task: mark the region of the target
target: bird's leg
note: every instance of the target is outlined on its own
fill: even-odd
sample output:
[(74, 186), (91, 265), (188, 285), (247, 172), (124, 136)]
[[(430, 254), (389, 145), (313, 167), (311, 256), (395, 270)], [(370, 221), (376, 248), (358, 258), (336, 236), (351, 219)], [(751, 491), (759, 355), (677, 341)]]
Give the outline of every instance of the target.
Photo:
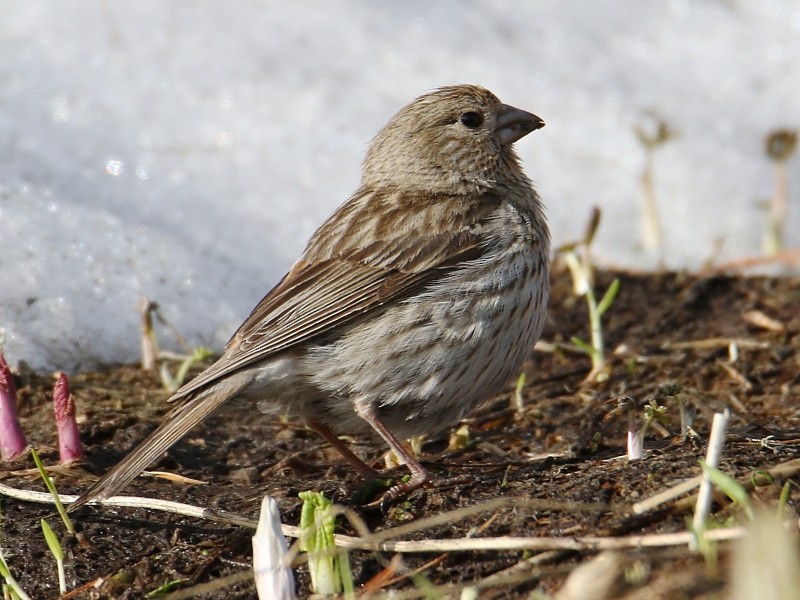
[(327, 426), (311, 418), (304, 418), (304, 423), (334, 447), (353, 468), (362, 475), (365, 479), (372, 480), (379, 478), (379, 474), (351, 451), (348, 446), (341, 441)]
[(389, 489), (383, 496), (380, 503), (383, 508), (395, 499), (408, 493), (420, 487), (430, 480), (429, 473), (403, 443), (387, 428), (380, 421), (373, 406), (357, 404), (356, 413), (369, 424), (384, 440), (400, 459), (403, 464), (408, 468), (412, 477), (406, 482), (398, 484)]

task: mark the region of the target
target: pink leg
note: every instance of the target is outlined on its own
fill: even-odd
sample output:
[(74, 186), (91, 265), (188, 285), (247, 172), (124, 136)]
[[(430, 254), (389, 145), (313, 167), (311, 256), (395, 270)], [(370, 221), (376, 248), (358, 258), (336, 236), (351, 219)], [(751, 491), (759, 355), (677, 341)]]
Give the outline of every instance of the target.
[(352, 467), (356, 470), (365, 478), (370, 480), (379, 478), (379, 474), (357, 456), (326, 426), (321, 423), (309, 418), (305, 418), (304, 422), (309, 428), (313, 430), (334, 447)]
[(388, 429), (378, 419), (373, 406), (358, 406), (356, 410), (360, 417), (364, 419), (384, 440), (411, 472), (411, 477), (409, 481), (394, 486), (385, 493), (380, 504), (384, 506), (400, 496), (404, 495), (420, 487), (430, 480), (430, 474), (408, 450), (404, 444)]

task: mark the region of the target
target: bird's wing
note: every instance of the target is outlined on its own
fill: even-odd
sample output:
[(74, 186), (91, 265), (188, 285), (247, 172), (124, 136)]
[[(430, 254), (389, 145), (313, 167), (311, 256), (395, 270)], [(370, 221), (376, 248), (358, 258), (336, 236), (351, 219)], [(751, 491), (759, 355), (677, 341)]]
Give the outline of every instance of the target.
[[(172, 399), (182, 399), (242, 368), (355, 320), (388, 303), (412, 294), (431, 282), (442, 277), (462, 262), (479, 258), (485, 250), (476, 231), (463, 230), (447, 232), (415, 232), (414, 239), (396, 237), (374, 241), (363, 251), (309, 262), (303, 259), (296, 263), (282, 281), (263, 298), (230, 341), (223, 356), (213, 365), (177, 391)], [(368, 261), (367, 256), (382, 257), (381, 261)], [(386, 261), (387, 254), (394, 258)]]
[[(455, 219), (444, 225), (418, 229), (408, 236), (409, 227), (393, 228), (394, 234), (374, 236), (367, 242), (349, 236), (340, 239), (353, 239), (352, 248), (342, 248), (337, 237), (334, 246), (340, 253), (324, 251), (312, 245), (277, 286), (265, 296), (230, 341), (223, 356), (214, 364), (176, 392), (171, 399), (181, 401), (150, 436), (88, 490), (69, 508), (70, 512), (92, 500), (109, 497), (124, 487), (157, 456), (218, 407), (248, 385), (248, 377), (235, 375), (238, 370), (358, 319), (390, 302), (395, 302), (414, 293), (467, 261), (479, 259), (487, 249), (482, 240), (479, 226), (454, 226), (461, 220)], [(220, 389), (210, 389), (211, 384), (219, 384)]]

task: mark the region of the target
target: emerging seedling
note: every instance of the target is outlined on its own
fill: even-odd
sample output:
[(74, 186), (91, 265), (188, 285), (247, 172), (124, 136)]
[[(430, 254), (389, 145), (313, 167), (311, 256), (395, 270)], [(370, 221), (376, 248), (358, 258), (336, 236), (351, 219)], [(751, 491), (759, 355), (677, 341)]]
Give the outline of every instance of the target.
[(27, 443), (18, 417), (16, 389), (12, 373), (2, 353), (0, 353), (0, 457), (4, 461), (10, 461), (22, 455), (26, 451)]
[(628, 460), (641, 460), (644, 455), (644, 441), (646, 433), (651, 424), (656, 421), (666, 425), (669, 420), (666, 407), (659, 405), (655, 398), (651, 398), (644, 407), (644, 421), (641, 427), (638, 426), (638, 411), (637, 402), (629, 396), (623, 396), (618, 399), (618, 407), (610, 413), (606, 418), (621, 412), (627, 415), (628, 424), (627, 441), (627, 452)]
[(73, 397), (70, 393), (68, 380), (65, 374), (61, 373), (54, 389), (53, 397), (55, 418), (57, 427), (60, 460), (61, 464), (68, 464), (83, 459), (83, 449), (76, 420), (76, 411)]
[[(158, 359), (176, 360), (180, 361), (180, 365), (174, 378), (165, 362), (161, 363), (160, 374), (163, 386), (171, 393), (176, 391), (184, 382), (189, 370), (195, 363), (205, 361), (213, 355), (210, 349), (200, 346), (190, 349), (186, 341), (177, 330), (164, 316), (161, 312), (158, 304), (144, 297), (140, 302), (139, 309), (141, 324), (141, 346), (142, 356), (141, 365), (144, 370), (154, 370)], [(159, 351), (154, 325), (155, 318), (173, 334), (178, 344), (188, 355), (183, 355)]]
[(797, 143), (798, 132), (794, 130), (779, 129), (768, 133), (765, 144), (765, 151), (768, 157), (775, 165), (775, 183), (773, 195), (767, 207), (767, 222), (763, 245), (766, 254), (771, 255), (779, 253), (783, 249), (784, 227), (786, 222), (788, 210), (788, 162), (795, 150)]
[(706, 477), (712, 485), (721, 491), (736, 505), (743, 509), (749, 520), (753, 520), (754, 514), (752, 504), (746, 488), (733, 477), (722, 471), (717, 467), (711, 467), (705, 460), (700, 459), (699, 463), (701, 467), (704, 477)]
[(586, 378), (587, 381), (596, 382), (606, 381), (610, 374), (605, 358), (601, 318), (610, 307), (619, 290), (619, 281), (616, 277), (598, 303), (594, 290), (594, 276), (590, 248), (599, 224), (601, 214), (599, 208), (594, 207), (583, 241), (564, 246), (559, 251), (563, 256), (571, 275), (575, 294), (586, 298), (589, 319), (591, 340), (590, 344), (576, 337), (572, 337), (572, 342), (591, 357), (592, 369)]
[(469, 424), (463, 423), (454, 431), (450, 435), (448, 445), (448, 451), (453, 452), (460, 451), (466, 448), (470, 442), (470, 435)]
[[(411, 437), (404, 441), (405, 447), (411, 452), (413, 456), (419, 456), (422, 452), (423, 445), (427, 438), (427, 435), (422, 434), (420, 435)], [(387, 450), (384, 454), (384, 463), (387, 469), (392, 469), (404, 464), (397, 453), (392, 450)]]
[(253, 549), (253, 566), (258, 596), (262, 600), (274, 599), (291, 600), (295, 599), (295, 589), (292, 568), (287, 564), (288, 548), (282, 532), (280, 517), (276, 501), (271, 496), (265, 496), (262, 501), (258, 525), (255, 535), (252, 539)]
[(679, 384), (671, 383), (660, 386), (656, 394), (655, 399), (657, 403), (663, 402), (666, 398), (673, 398), (677, 401), (679, 410), (681, 438), (685, 442), (690, 433), (694, 433), (692, 428), (695, 416), (696, 416), (692, 406), (685, 401), (682, 386)]
[(170, 373), (166, 363), (162, 363), (160, 373), (163, 386), (171, 393), (175, 392), (184, 382), (189, 370), (195, 363), (202, 362), (209, 359), (213, 355), (213, 351), (205, 347), (199, 346), (194, 348), (191, 355), (185, 358), (181, 363), (174, 378)]
[(41, 525), (44, 536), (50, 550), (56, 561), (59, 584), (59, 590), (62, 595), (67, 592), (64, 567), (64, 553), (60, 543), (55, 533), (45, 519), (41, 519)]
[(627, 452), (628, 460), (639, 460), (643, 458), (644, 452), (644, 438), (649, 422), (647, 419), (641, 428), (637, 428), (637, 418), (636, 401), (632, 398), (628, 396), (624, 396), (619, 399), (619, 411), (624, 412), (627, 416), (628, 425), (627, 438)]
[[(11, 573), (2, 550), (0, 550), (0, 575), (5, 581), (4, 589), (7, 585), (8, 590), (4, 590), (6, 594), (15, 594), (19, 600), (31, 600), (29, 597), (14, 578)], [(13, 597), (13, 595), (9, 595), (5, 597)]]
[(150, 371), (155, 369), (156, 361), (158, 354), (158, 344), (153, 325), (153, 314), (158, 311), (158, 304), (146, 298), (142, 298), (139, 305), (141, 320), (141, 366), (143, 370)]
[(75, 528), (65, 509), (58, 493), (52, 479), (48, 476), (43, 464), (35, 449), (31, 448), (31, 453), (38, 470), (48, 490), (53, 498), (55, 506), (67, 529), (70, 533), (75, 534), (76, 532)]
[(648, 131), (642, 126), (638, 125), (634, 128), (637, 138), (644, 150), (644, 164), (641, 176), (641, 183), (643, 210), (642, 225), (642, 244), (645, 250), (652, 252), (657, 252), (660, 257), (663, 250), (663, 240), (662, 229), (655, 196), (654, 177), (653, 173), (654, 151), (676, 136), (663, 119), (657, 118), (652, 131)]
[(335, 524), (335, 514), (332, 503), (319, 492), (304, 491), (298, 494), (303, 501), (300, 520), (301, 535), (300, 540), (300, 549), (308, 553), (308, 562), (313, 591), (320, 594), (338, 594), (343, 592), (350, 598), (353, 594), (353, 583), (348, 553), (335, 550), (334, 534)]

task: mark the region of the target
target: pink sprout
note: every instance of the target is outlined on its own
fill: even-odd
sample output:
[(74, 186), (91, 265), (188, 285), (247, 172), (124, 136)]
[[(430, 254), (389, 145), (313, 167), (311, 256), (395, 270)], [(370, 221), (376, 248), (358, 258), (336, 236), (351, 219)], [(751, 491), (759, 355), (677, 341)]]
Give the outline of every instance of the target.
[(25, 452), (27, 443), (18, 418), (16, 390), (12, 373), (2, 353), (0, 353), (0, 458), (5, 461), (13, 460)]
[(627, 435), (627, 451), (629, 460), (641, 460), (644, 455), (644, 437), (634, 428), (629, 428)]
[(75, 405), (72, 397), (69, 392), (69, 383), (66, 375), (61, 373), (55, 385), (53, 396), (55, 417), (57, 426), (60, 460), (62, 464), (70, 463), (82, 459), (84, 454), (75, 415)]

